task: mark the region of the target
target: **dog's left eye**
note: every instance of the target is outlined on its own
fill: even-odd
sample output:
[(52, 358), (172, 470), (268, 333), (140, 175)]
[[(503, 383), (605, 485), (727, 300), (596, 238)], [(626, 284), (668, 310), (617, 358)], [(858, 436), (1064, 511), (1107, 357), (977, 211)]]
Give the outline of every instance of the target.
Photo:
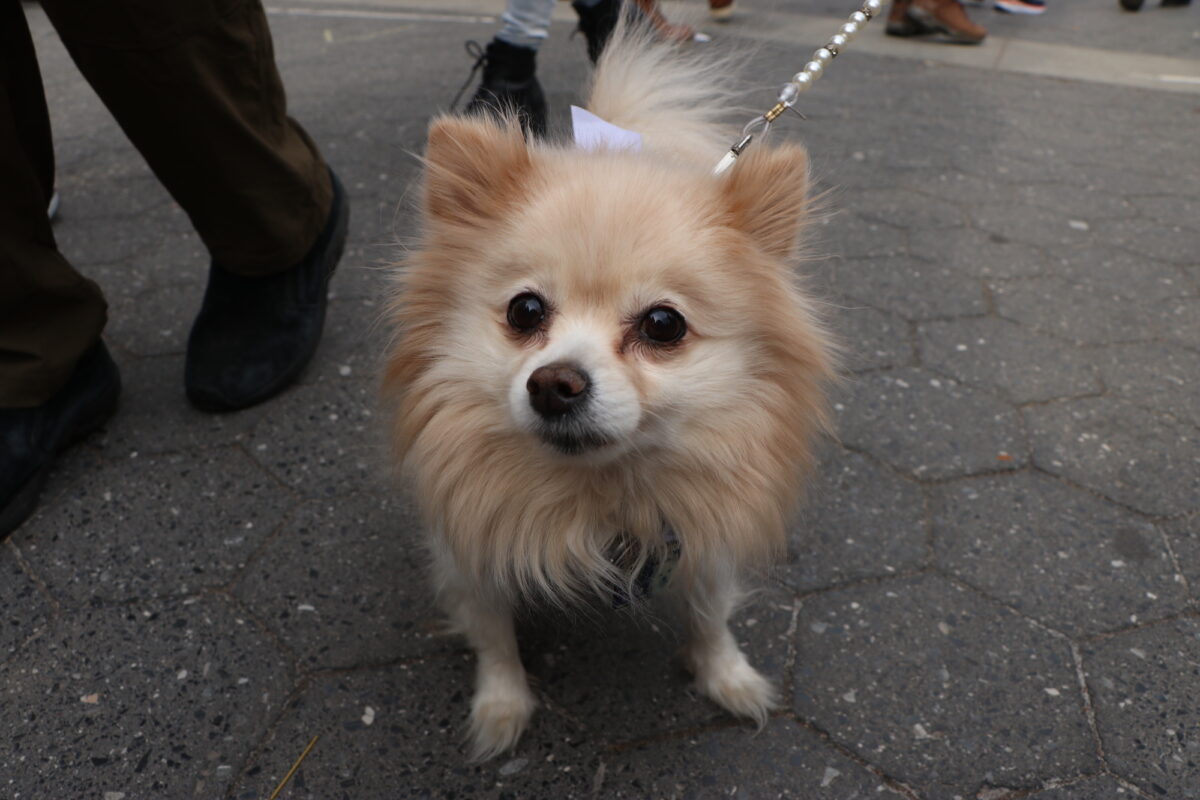
[(643, 337), (658, 344), (667, 344), (675, 342), (682, 338), (688, 328), (682, 315), (674, 309), (666, 307), (656, 307), (647, 311), (640, 321), (639, 330)]

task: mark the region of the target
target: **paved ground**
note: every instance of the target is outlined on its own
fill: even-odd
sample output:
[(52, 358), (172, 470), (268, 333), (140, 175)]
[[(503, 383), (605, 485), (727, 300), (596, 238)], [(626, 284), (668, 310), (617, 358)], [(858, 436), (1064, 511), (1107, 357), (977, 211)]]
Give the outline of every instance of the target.
[[(303, 384), (262, 409), (214, 418), (188, 410), (181, 387), (183, 341), (203, 287), (206, 259), (188, 225), (78, 77), (42, 17), (31, 11), (54, 107), (64, 208), (57, 230), (65, 253), (109, 292), (112, 320), (106, 334), (127, 380), (123, 409), (111, 425), (65, 459), (49, 485), (43, 509), (0, 549), (0, 795), (16, 798), (266, 798), (313, 736), (321, 737), (283, 798), (520, 797), (960, 798), (984, 800), (1200, 797), (1200, 100), (1194, 91), (1157, 92), (1093, 83), (942, 64), (963, 50), (915, 47), (911, 58), (850, 51), (808, 97), (808, 122), (789, 126), (809, 144), (831, 214), (818, 230), (809, 271), (848, 347), (851, 378), (838, 397), (840, 443), (830, 443), (805, 516), (795, 525), (790, 557), (737, 619), (737, 633), (754, 659), (785, 688), (787, 706), (757, 735), (689, 691), (667, 620), (642, 625), (624, 617), (526, 631), (523, 651), (544, 706), (515, 754), (481, 766), (465, 764), (460, 742), (473, 662), (458, 641), (441, 636), (421, 577), (411, 505), (384, 482), (373, 376), (382, 271), (412, 228), (405, 195), (430, 110), (446, 102), (466, 73), (462, 40), (490, 36), (491, 23), (394, 16), (402, 1), (373, 18), (274, 15), (277, 48), (295, 111), (345, 178), (354, 202), (353, 244), (334, 287), (327, 338)], [(973, 11), (1006, 37), (1128, 51), (1186, 60), (1195, 57), (1200, 21), (1196, 8), (1121, 16), (1109, 5), (1053, 0), (1045, 18), (1016, 20)], [(543, 54), (545, 83), (559, 115), (586, 77), (581, 45), (560, 25)], [(762, 34), (750, 74), (766, 88), (792, 73), (816, 41), (787, 44)], [(840, 15), (832, 0), (775, 9)], [(723, 30), (723, 39), (764, 29), (752, 17)], [(453, 2), (450, 11), (487, 15), (496, 3)]]

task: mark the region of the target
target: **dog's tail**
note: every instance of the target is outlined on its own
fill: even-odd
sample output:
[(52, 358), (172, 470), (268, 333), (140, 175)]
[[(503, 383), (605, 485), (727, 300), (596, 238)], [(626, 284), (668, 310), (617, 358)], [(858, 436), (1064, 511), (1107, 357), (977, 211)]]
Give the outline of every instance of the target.
[(736, 95), (734, 78), (738, 70), (737, 59), (717, 54), (712, 45), (693, 43), (674, 44), (662, 41), (648, 22), (634, 18), (629, 10), (633, 4), (627, 1), (626, 10), (606, 46), (593, 74), (587, 106), (589, 111), (617, 126), (640, 133), (646, 148), (667, 156), (674, 153), (689, 161), (703, 163), (710, 157), (714, 165), (729, 147), (737, 133), (736, 127), (721, 123), (733, 109), (731, 101)]

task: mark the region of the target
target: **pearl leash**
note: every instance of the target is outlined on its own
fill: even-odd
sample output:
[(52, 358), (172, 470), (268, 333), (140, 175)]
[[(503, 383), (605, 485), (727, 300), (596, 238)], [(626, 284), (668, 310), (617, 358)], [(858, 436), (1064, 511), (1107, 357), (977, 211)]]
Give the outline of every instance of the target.
[(809, 89), (821, 76), (832, 60), (837, 57), (866, 24), (882, 10), (882, 0), (865, 0), (860, 10), (853, 12), (827, 44), (814, 52), (811, 60), (783, 86), (778, 95), (776, 104), (763, 114), (750, 121), (743, 130), (743, 137), (731, 147), (714, 169), (713, 175), (720, 175), (730, 168), (758, 134), (765, 135), (774, 120), (793, 107), (801, 94)]

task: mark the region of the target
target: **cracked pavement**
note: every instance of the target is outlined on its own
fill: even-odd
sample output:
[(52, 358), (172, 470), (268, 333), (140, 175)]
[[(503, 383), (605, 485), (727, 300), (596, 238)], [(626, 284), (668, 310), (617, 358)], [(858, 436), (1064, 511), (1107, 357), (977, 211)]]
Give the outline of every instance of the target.
[[(383, 272), (412, 230), (408, 192), (429, 114), (447, 103), (470, 67), (461, 41), (491, 37), (488, 21), (272, 15), (272, 28), (293, 111), (343, 178), (353, 200), (351, 243), (333, 286), (325, 341), (301, 384), (266, 406), (223, 417), (191, 411), (182, 395), (183, 342), (203, 290), (207, 259), (191, 228), (74, 70), (41, 13), (28, 6), (54, 117), (63, 210), (55, 231), (68, 258), (105, 288), (111, 307), (106, 337), (126, 379), (122, 409), (107, 427), (61, 460), (36, 515), (0, 547), (0, 794), (14, 798), (266, 798), (314, 736), (321, 736), (281, 798), (524, 797), (1056, 800), (1200, 798), (1200, 175), (1200, 96), (1008, 73), (850, 50), (806, 99), (807, 122), (786, 127), (809, 147), (824, 204), (803, 267), (846, 348), (847, 380), (835, 395), (838, 425), (781, 564), (736, 617), (734, 631), (753, 661), (781, 685), (786, 703), (757, 734), (689, 690), (670, 618), (613, 615), (526, 624), (521, 647), (542, 706), (515, 753), (481, 765), (467, 763), (461, 743), (474, 662), (460, 640), (444, 635), (424, 582), (412, 503), (389, 486), (374, 378)], [(1094, 12), (1082, 32), (1056, 13), (1064, 0), (1036, 19), (971, 12), (996, 31), (1121, 49), (1187, 57), (1185, 30), (1200, 31), (1195, 9)], [(544, 86), (559, 125), (587, 76), (582, 44), (557, 23), (541, 57)], [(747, 35), (756, 107), (817, 42), (792, 46)], [(496, 2), (455, 2), (453, 12), (495, 13)], [(716, 29), (719, 48), (741, 36), (738, 22)]]

